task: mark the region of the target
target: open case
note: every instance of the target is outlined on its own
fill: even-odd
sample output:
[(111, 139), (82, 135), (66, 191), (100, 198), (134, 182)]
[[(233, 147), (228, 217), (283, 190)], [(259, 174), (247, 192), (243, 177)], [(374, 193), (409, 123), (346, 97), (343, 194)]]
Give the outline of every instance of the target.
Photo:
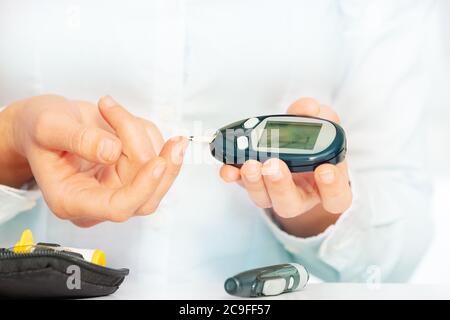
[(35, 298), (39, 299), (58, 298), (83, 298), (104, 296), (114, 293), (119, 287), (129, 273), (129, 269), (114, 269), (104, 266), (106, 262), (98, 264), (91, 262), (74, 250), (64, 248), (58, 245), (50, 244), (33, 244), (29, 241), (23, 245), (24, 232), (21, 240), (22, 244), (9, 249), (0, 249), (0, 298)]

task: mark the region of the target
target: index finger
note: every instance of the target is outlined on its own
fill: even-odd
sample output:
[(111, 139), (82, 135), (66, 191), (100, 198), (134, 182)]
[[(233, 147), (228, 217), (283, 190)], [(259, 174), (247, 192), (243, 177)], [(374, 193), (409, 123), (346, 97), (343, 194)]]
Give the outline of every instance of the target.
[(175, 137), (168, 140), (164, 145), (159, 156), (165, 159), (167, 167), (164, 174), (161, 178), (158, 186), (155, 191), (145, 204), (138, 210), (138, 213), (145, 214), (154, 212), (159, 205), (161, 201), (172, 185), (180, 172), (184, 157), (185, 151), (189, 143), (188, 139), (184, 137)]
[(109, 95), (105, 97), (101, 98), (98, 104), (100, 113), (104, 118), (116, 132), (122, 143), (124, 152), (131, 160), (137, 160), (142, 163), (146, 162), (154, 156), (154, 151), (151, 140), (145, 128), (142, 124), (141, 120), (135, 117), (113, 99)]
[(239, 169), (230, 165), (228, 165), (224, 164), (221, 168), (220, 171), (220, 175), (223, 180), (227, 183), (235, 182), (239, 182), (241, 180), (241, 176), (240, 171)]

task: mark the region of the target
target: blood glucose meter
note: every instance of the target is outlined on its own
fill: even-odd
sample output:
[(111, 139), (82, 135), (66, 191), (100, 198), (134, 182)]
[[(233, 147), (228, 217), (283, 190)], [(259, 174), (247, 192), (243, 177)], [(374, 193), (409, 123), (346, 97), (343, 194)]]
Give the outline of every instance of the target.
[(287, 164), (291, 172), (305, 172), (312, 171), (321, 164), (327, 163), (336, 164), (344, 160), (346, 152), (346, 139), (344, 131), (338, 124), (328, 120), (312, 117), (285, 115), (269, 115), (265, 116), (254, 117), (238, 121), (219, 129), (210, 143), (210, 151), (215, 158), (224, 163), (238, 167), (242, 166), (246, 161), (251, 159), (263, 162), (270, 158), (279, 158)]

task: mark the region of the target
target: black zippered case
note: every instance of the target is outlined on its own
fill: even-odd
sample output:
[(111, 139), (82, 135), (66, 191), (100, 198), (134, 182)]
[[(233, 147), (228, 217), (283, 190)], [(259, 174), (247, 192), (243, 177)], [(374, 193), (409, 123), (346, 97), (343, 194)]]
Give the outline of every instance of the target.
[(0, 298), (39, 299), (51, 299), (84, 298), (104, 296), (114, 293), (119, 287), (129, 273), (129, 269), (113, 269), (93, 264), (77, 257), (63, 252), (42, 250), (31, 253), (15, 253), (7, 249), (0, 249)]

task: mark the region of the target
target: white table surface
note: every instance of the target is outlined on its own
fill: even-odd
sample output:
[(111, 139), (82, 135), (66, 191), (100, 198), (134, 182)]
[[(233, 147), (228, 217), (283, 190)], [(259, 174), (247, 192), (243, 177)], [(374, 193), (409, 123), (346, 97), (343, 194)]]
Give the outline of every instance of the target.
[[(321, 300), (332, 299), (359, 299), (363, 300), (368, 299), (450, 299), (450, 284), (440, 285), (433, 284), (428, 285), (424, 284), (366, 284), (344, 283), (311, 283), (303, 290), (270, 298), (272, 299), (303, 300), (317, 299)], [(136, 282), (125, 282), (116, 293), (103, 299), (189, 299), (195, 300), (200, 299), (212, 300), (219, 299), (238, 299), (228, 295), (223, 288), (223, 283), (211, 284), (190, 284), (178, 285), (166, 290), (159, 288), (146, 288), (141, 286)]]

